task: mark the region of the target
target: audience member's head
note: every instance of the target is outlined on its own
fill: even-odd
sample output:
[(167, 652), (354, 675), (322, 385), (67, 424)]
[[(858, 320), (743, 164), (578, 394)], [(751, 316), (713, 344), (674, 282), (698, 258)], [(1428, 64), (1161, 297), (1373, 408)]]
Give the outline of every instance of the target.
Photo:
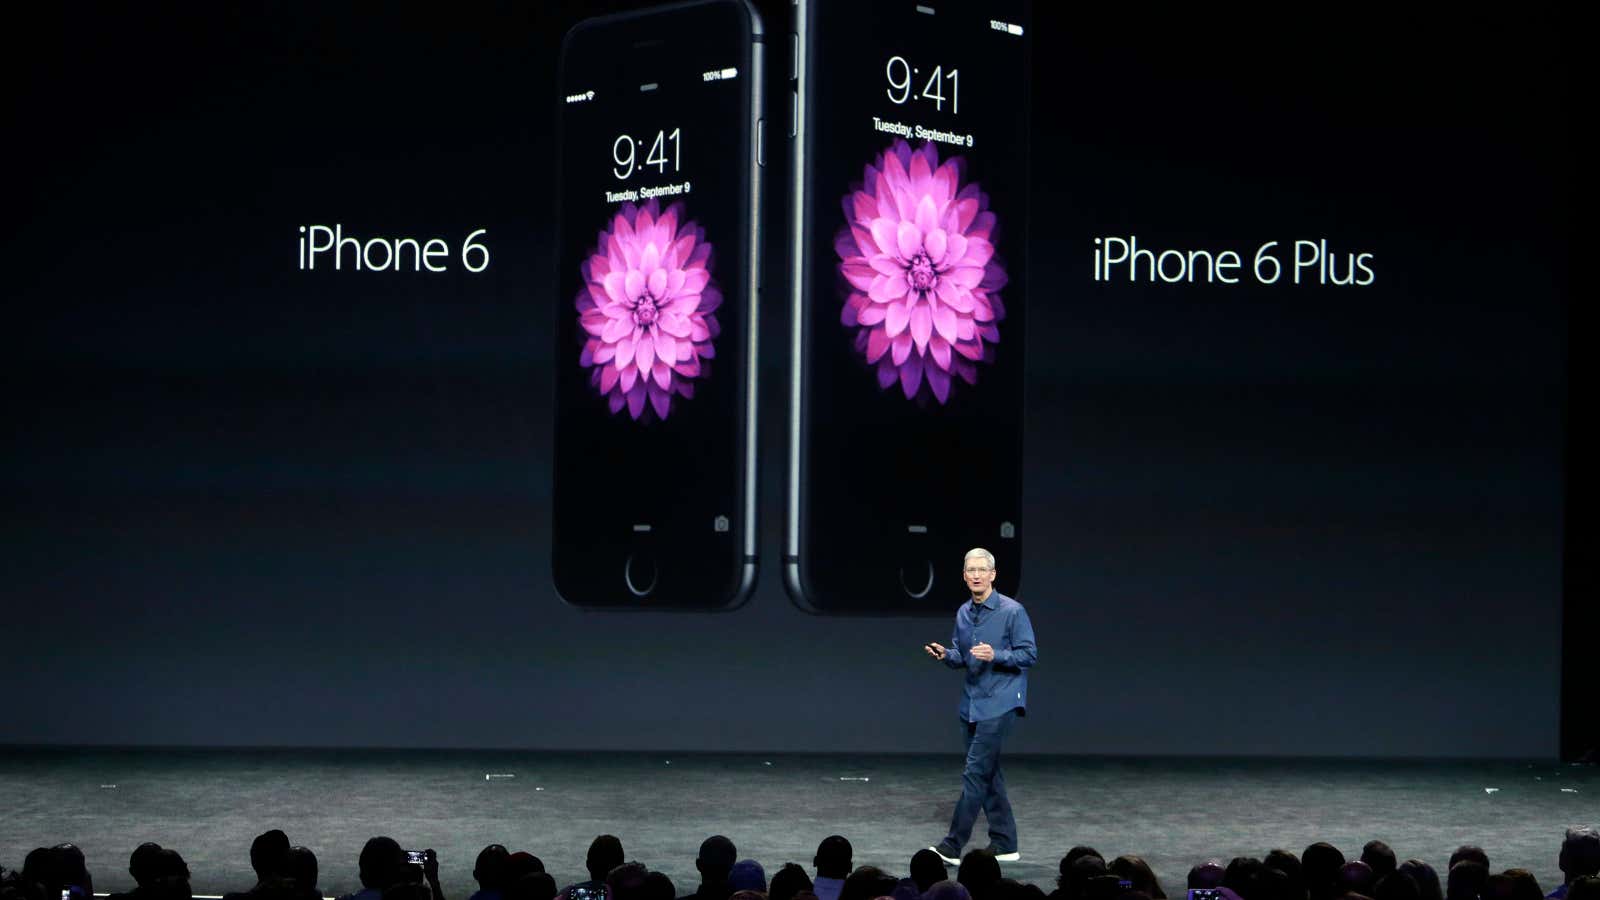
[(972, 900), (970, 892), (958, 881), (946, 879), (935, 883), (924, 893), (923, 900)]
[(272, 829), (257, 836), (253, 841), (250, 848), (250, 861), (259, 881), (265, 882), (269, 879), (286, 875), (290, 843), (286, 834), (278, 829)]
[(669, 877), (664, 872), (652, 871), (646, 874), (643, 892), (643, 900), (676, 900), (676, 887)]
[(899, 879), (890, 895), (891, 900), (921, 900), (922, 893), (914, 879), (908, 877)]
[(1066, 900), (1080, 900), (1085, 896), (1087, 885), (1090, 879), (1108, 874), (1105, 860), (1096, 853), (1085, 853), (1073, 858), (1070, 864), (1066, 865), (1058, 880), (1062, 897)]
[(1248, 900), (1304, 900), (1303, 892), (1299, 897), (1295, 896), (1293, 883), (1288, 875), (1280, 869), (1272, 868), (1264, 863), (1251, 875), (1248, 886)]
[(729, 896), (728, 900), (767, 900), (767, 895), (763, 892), (746, 889), (736, 891)]
[(1339, 894), (1339, 873), (1346, 860), (1342, 853), (1334, 846), (1325, 842), (1317, 842), (1308, 846), (1300, 857), (1303, 878), (1310, 900), (1327, 900)]
[(1566, 900), (1600, 900), (1600, 876), (1591, 875), (1579, 878), (1570, 883)]
[(695, 864), (704, 882), (714, 884), (726, 882), (729, 873), (737, 859), (737, 853), (734, 843), (727, 837), (719, 835), (710, 836), (701, 844)]
[(1186, 888), (1191, 889), (1202, 889), (1215, 888), (1220, 886), (1226, 870), (1219, 860), (1211, 859), (1191, 867), (1186, 877)]
[(192, 900), (192, 892), (186, 866), (183, 875), (164, 875), (154, 879), (145, 893), (152, 900)]
[(783, 865), (770, 879), (768, 894), (769, 900), (791, 900), (797, 893), (814, 891), (813, 882), (802, 866), (791, 862)]
[(1486, 865), (1470, 858), (1464, 858), (1452, 864), (1447, 875), (1446, 900), (1478, 900), (1484, 893), (1490, 873)]
[(507, 848), (500, 844), (491, 844), (484, 847), (477, 856), (472, 875), (483, 891), (503, 891), (506, 885), (509, 866), (510, 853)]
[(1384, 842), (1380, 840), (1371, 840), (1364, 845), (1360, 860), (1366, 863), (1373, 871), (1375, 881), (1380, 880), (1395, 870), (1397, 866), (1397, 858), (1393, 850)]
[(1506, 869), (1502, 874), (1511, 883), (1511, 891), (1509, 897), (1505, 900), (1543, 900), (1543, 892), (1535, 877), (1529, 870), (1520, 868)]
[(159, 844), (152, 842), (145, 842), (136, 847), (130, 856), (128, 872), (138, 886), (145, 887), (155, 878), (160, 877), (160, 873), (155, 869), (156, 859), (162, 848)]
[(1416, 882), (1409, 874), (1397, 870), (1376, 879), (1373, 886), (1372, 895), (1375, 900), (1422, 900), (1421, 893)]
[(646, 890), (646, 880), (649, 874), (646, 866), (637, 862), (627, 862), (614, 867), (603, 877), (608, 894), (609, 900), (641, 900)]
[(1002, 878), (1001, 868), (993, 853), (985, 849), (974, 849), (963, 857), (957, 871), (957, 880), (968, 889), (974, 900), (988, 900), (989, 892), (993, 885)]
[(897, 882), (895, 878), (879, 868), (872, 866), (861, 866), (851, 872), (846, 878), (841, 888), (838, 900), (874, 900), (874, 898), (891, 895)]
[(1077, 859), (1084, 856), (1090, 856), (1099, 858), (1104, 862), (1104, 856), (1093, 847), (1085, 845), (1075, 845), (1065, 854), (1060, 863), (1060, 874), (1064, 875), (1068, 867)]
[(542, 871), (530, 871), (515, 878), (505, 885), (503, 892), (504, 900), (553, 900), (559, 892), (552, 876)]
[(17, 880), (33, 889), (42, 889), (46, 897), (55, 898), (64, 890), (72, 889), (75, 900), (78, 895), (90, 896), (93, 890), (91, 878), (87, 870), (82, 851), (73, 844), (68, 843), (49, 848), (41, 847), (29, 852), (24, 859), (23, 868)]
[(544, 864), (540, 858), (526, 851), (520, 851), (511, 854), (507, 861), (506, 879), (508, 883), (530, 874), (539, 874), (545, 872)]
[(1345, 863), (1339, 870), (1338, 877), (1338, 885), (1343, 893), (1354, 893), (1372, 897), (1372, 888), (1376, 881), (1373, 870), (1370, 865), (1359, 860), (1353, 860)]
[(1108, 864), (1108, 872), (1130, 882), (1132, 890), (1144, 893), (1154, 900), (1166, 900), (1167, 896), (1150, 866), (1141, 857), (1134, 855), (1124, 855), (1116, 858)]
[(1297, 900), (1304, 900), (1306, 891), (1301, 862), (1295, 854), (1288, 850), (1279, 848), (1271, 850), (1263, 859), (1263, 864), (1268, 868), (1283, 872), (1287, 878), (1289, 894)]
[(1514, 886), (1510, 877), (1503, 873), (1490, 874), (1485, 882), (1480, 895), (1483, 900), (1510, 900), (1514, 892)]
[(186, 884), (190, 881), (191, 873), (183, 857), (175, 850), (168, 848), (163, 848), (154, 856), (153, 865), (157, 879), (178, 879)]
[(1558, 865), (1564, 876), (1565, 883), (1570, 883), (1581, 877), (1600, 874), (1600, 832), (1584, 825), (1567, 829), (1558, 859)]
[(85, 856), (82, 850), (74, 844), (68, 842), (56, 845), (53, 849), (57, 857), (60, 872), (62, 876), (62, 884), (82, 888), (86, 895), (93, 895), (92, 877), (87, 868)]
[(1254, 900), (1252, 880), (1264, 866), (1258, 858), (1241, 856), (1232, 859), (1226, 867), (1221, 886), (1228, 888), (1247, 900)]
[[(407, 857), (398, 842), (388, 836), (375, 836), (368, 840), (360, 853), (358, 862), (360, 883), (367, 888), (383, 890), (403, 880)], [(412, 900), (412, 898), (397, 898), (397, 900)]]
[(587, 850), (586, 866), (590, 879), (598, 882), (606, 880), (608, 873), (625, 862), (624, 850), (619, 838), (608, 833), (596, 836)]
[(1451, 855), (1448, 862), (1449, 869), (1453, 869), (1457, 863), (1465, 860), (1475, 862), (1481, 865), (1487, 870), (1490, 865), (1489, 859), (1486, 853), (1481, 847), (1474, 845), (1461, 845)]
[(923, 848), (911, 857), (909, 875), (921, 892), (926, 892), (933, 884), (946, 879), (945, 865), (937, 852), (930, 848)]
[(1397, 871), (1408, 875), (1416, 884), (1421, 900), (1443, 900), (1443, 893), (1439, 878), (1432, 866), (1419, 859), (1409, 859), (1398, 866)]
[(752, 859), (745, 859), (736, 862), (729, 872), (727, 883), (730, 889), (735, 892), (744, 891), (752, 891), (765, 894), (767, 890), (767, 882), (764, 870), (760, 863)]
[(1084, 886), (1083, 900), (1120, 900), (1126, 894), (1134, 893), (1121, 877), (1113, 874), (1106, 874), (1090, 878)]
[(850, 842), (842, 836), (835, 834), (824, 838), (819, 844), (814, 857), (813, 863), (818, 877), (844, 879), (849, 875), (853, 867), (853, 848)]
[(1122, 855), (1106, 865), (1107, 874), (1115, 874), (1119, 880), (1129, 882), (1123, 891), (1137, 890), (1153, 900), (1166, 900), (1166, 893), (1155, 877), (1154, 871), (1150, 871), (1150, 865), (1140, 858), (1133, 855)]
[(49, 848), (39, 847), (27, 853), (24, 859), (23, 866), (18, 880), (23, 883), (42, 887), (46, 893), (59, 892), (59, 879), (54, 862), (54, 854)]
[(285, 873), (304, 893), (316, 890), (319, 875), (318, 859), (313, 851), (303, 846), (290, 847), (286, 860)]

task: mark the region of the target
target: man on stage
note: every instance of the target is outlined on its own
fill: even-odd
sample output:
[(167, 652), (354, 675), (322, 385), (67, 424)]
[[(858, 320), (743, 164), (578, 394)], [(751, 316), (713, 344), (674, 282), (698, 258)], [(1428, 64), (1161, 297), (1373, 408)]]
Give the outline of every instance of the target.
[(957, 804), (948, 835), (932, 848), (948, 865), (959, 865), (962, 849), (969, 838), (980, 808), (988, 820), (990, 843), (988, 848), (1001, 862), (1020, 859), (1015, 824), (999, 762), (1001, 747), (1017, 716), (1026, 714), (1027, 669), (1038, 659), (1033, 628), (1023, 605), (993, 590), (995, 557), (984, 548), (973, 548), (964, 557), (964, 577), (972, 598), (958, 609), (950, 647), (931, 642), (924, 647), (926, 654), (950, 667), (967, 670), (959, 712), (967, 751), (961, 797)]

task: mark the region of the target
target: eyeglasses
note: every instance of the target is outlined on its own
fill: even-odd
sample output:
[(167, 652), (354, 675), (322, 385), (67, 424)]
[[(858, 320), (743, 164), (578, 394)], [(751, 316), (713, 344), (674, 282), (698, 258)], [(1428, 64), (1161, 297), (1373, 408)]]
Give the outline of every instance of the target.
[(966, 575), (980, 574), (992, 571), (989, 567), (968, 567), (963, 570)]

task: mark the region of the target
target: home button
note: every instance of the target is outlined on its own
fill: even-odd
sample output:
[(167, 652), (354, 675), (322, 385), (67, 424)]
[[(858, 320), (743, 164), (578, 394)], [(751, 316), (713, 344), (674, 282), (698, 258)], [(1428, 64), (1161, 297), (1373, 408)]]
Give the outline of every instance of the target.
[(932, 588), (934, 579), (934, 570), (933, 563), (926, 559), (908, 560), (901, 565), (899, 572), (900, 582), (907, 595), (914, 599), (920, 599), (928, 595)]
[(654, 554), (648, 550), (640, 549), (632, 553), (627, 557), (624, 568), (624, 580), (626, 586), (633, 596), (641, 598), (648, 597), (657, 585), (658, 569)]

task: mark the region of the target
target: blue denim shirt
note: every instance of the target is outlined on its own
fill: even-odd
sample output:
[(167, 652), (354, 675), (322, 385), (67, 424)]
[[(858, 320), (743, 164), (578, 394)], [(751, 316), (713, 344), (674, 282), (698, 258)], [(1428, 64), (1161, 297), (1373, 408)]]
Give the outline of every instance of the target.
[[(1016, 601), (995, 591), (982, 605), (972, 601), (965, 602), (956, 613), (954, 631), (944, 659), (947, 666), (966, 669), (965, 683), (958, 713), (963, 721), (975, 722), (997, 717), (1017, 708), (1019, 715), (1026, 715), (1027, 669), (1036, 663), (1037, 655), (1034, 631), (1024, 607)], [(970, 658), (970, 649), (978, 643), (988, 643), (994, 649), (994, 661), (986, 662)]]

